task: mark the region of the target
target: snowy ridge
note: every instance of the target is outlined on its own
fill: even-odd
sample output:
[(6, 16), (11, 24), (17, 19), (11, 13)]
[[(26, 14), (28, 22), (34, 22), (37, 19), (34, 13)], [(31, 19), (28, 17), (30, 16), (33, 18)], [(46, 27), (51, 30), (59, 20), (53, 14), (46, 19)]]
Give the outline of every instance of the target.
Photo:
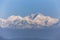
[(45, 16), (41, 14), (36, 15), (34, 14), (30, 15), (32, 16), (27, 16), (23, 17), (19, 16), (15, 16), (13, 15), (9, 17), (6, 19), (0, 18), (0, 27), (3, 28), (14, 26), (13, 27), (15, 26), (19, 28), (30, 28), (34, 27), (39, 28), (45, 26), (51, 26), (59, 22), (59, 19), (58, 18), (54, 18), (49, 16)]

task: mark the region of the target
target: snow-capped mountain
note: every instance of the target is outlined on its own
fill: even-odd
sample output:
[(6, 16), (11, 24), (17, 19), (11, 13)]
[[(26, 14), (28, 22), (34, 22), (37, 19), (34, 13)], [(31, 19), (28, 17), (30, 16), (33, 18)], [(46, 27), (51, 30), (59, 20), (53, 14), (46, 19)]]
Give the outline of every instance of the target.
[(58, 18), (54, 18), (49, 16), (46, 16), (42, 14), (31, 14), (33, 15), (23, 17), (19, 16), (14, 16), (14, 15), (9, 17), (6, 19), (0, 18), (0, 27), (3, 28), (10, 27), (11, 26), (15, 27), (15, 26), (19, 28), (31, 28), (35, 27), (38, 28), (46, 26), (51, 26), (59, 22), (59, 19)]

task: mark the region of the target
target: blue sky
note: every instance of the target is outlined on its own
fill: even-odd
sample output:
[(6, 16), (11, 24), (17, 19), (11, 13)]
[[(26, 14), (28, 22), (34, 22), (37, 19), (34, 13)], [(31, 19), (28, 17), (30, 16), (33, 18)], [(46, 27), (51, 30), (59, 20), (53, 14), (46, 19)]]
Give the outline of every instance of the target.
[(0, 17), (6, 18), (7, 17), (11, 15), (17, 15), (24, 16), (32, 14), (30, 13), (35, 13), (35, 14), (39, 13), (43, 13), (44, 15), (48, 15), (54, 17), (59, 17), (60, 11), (59, 12), (60, 8), (60, 5), (59, 7), (60, 1), (59, 3), (60, 0), (16, 0), (18, 1), (14, 0), (0, 0)]
[[(24, 37), (32, 37), (32, 38), (28, 38), (27, 40), (29, 39), (32, 39), (33, 40), (34, 39), (34, 40), (37, 40), (38, 39), (38, 40), (41, 39), (41, 40), (57, 40), (60, 39), (59, 37), (60, 37), (60, 27), (59, 26), (60, 26), (60, 22), (58, 22), (58, 19), (55, 19), (55, 18), (60, 18), (60, 0), (0, 0), (0, 18), (7, 18), (7, 19), (0, 19), (0, 39), (7, 39), (8, 40), (8, 39), (12, 39), (13, 40), (14, 39), (15, 40), (15, 38), (19, 39), (20, 38), (21, 40), (24, 40)], [(43, 21), (45, 21), (47, 19), (47, 21), (51, 21), (46, 23), (46, 24), (48, 23), (48, 26), (51, 28), (43, 29), (43, 28), (42, 29), (37, 29), (35, 30), (35, 29), (33, 29), (33, 26), (35, 27), (38, 27), (35, 24), (31, 26), (31, 25), (28, 24), (26, 23), (29, 28), (32, 27), (32, 29), (29, 29), (26, 26), (24, 22), (25, 20), (31, 23), (32, 24), (31, 21), (29, 21), (30, 20), (29, 17), (26, 17), (28, 15), (30, 16), (33, 12), (34, 14), (39, 14), (39, 13), (42, 13), (42, 15), (37, 15), (38, 17), (35, 17), (35, 18), (38, 18), (36, 20), (31, 20), (35, 22), (38, 24), (41, 21), (41, 23), (40, 23), (41, 25), (46, 27), (47, 25), (43, 25), (44, 24)], [(23, 25), (22, 25), (22, 27), (26, 27), (27, 29), (14, 29), (15, 26), (18, 26), (21, 27), (20, 25), (18, 25), (20, 21), (20, 20), (24, 19), (23, 17), (25, 16), (26, 17), (26, 19), (23, 21), (23, 24), (21, 20), (21, 22)], [(9, 28), (3, 28), (7, 26), (12, 27), (12, 29)], [(39, 22), (36, 22), (36, 20), (39, 20), (40, 18), (42, 18), (42, 20), (40, 20)], [(14, 24), (17, 22), (17, 25)], [(11, 15), (15, 15), (15, 16), (11, 16)], [(49, 17), (46, 17), (46, 15)], [(26, 19), (29, 19), (29, 20), (26, 20)], [(42, 27), (38, 25), (39, 27)], [(20, 16), (22, 16), (21, 18)], [(8, 19), (7, 17), (9, 17)], [(46, 19), (44, 19), (46, 17)], [(14, 21), (16, 21), (15, 23)], [(14, 23), (12, 24), (12, 22)], [(55, 23), (57, 23), (56, 25)], [(23, 38), (21, 39), (21, 37)], [(1, 27), (3, 27), (1, 28)], [(10, 17), (9, 16), (10, 16)], [(40, 17), (41, 16), (41, 17)], [(17, 20), (16, 20), (17, 19)], [(43, 24), (42, 24), (43, 23)], [(54, 24), (54, 25), (53, 25)], [(52, 25), (52, 26), (51, 25)], [(50, 27), (51, 26), (51, 27)], [(56, 28), (55, 28), (56, 27)], [(34, 37), (34, 38), (33, 38)]]

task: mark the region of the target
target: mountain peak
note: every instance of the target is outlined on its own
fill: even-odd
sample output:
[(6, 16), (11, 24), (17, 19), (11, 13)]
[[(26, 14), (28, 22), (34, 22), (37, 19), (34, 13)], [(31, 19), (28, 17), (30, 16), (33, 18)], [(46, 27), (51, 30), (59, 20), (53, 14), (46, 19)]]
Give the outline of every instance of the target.
[(21, 27), (27, 28), (34, 27), (36, 26), (32, 26), (34, 25), (38, 25), (36, 27), (48, 26), (51, 26), (57, 23), (58, 23), (59, 19), (48, 16), (43, 16), (45, 15), (38, 13), (40, 14), (34, 14), (27, 16), (23, 17), (19, 16), (11, 16), (6, 19), (2, 20), (2, 18), (0, 18), (0, 27), (5, 28), (7, 26), (8, 28), (10, 24), (14, 25), (18, 27), (18, 26)]
[(40, 14), (36, 14), (32, 13), (30, 17), (31, 19), (35, 19), (36, 17), (43, 16), (43, 14), (39, 13)]

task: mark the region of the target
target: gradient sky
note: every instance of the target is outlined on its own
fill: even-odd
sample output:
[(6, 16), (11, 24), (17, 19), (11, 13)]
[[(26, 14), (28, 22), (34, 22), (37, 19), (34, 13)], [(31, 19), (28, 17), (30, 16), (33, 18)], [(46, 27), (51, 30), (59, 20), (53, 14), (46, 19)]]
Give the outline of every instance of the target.
[(35, 13), (35, 14), (39, 13), (43, 13), (44, 15), (48, 15), (54, 17), (58, 17), (59, 18), (60, 13), (59, 9), (60, 11), (60, 5), (59, 7), (60, 1), (59, 3), (60, 0), (0, 0), (0, 17), (6, 18), (7, 17), (11, 15), (17, 15), (24, 16), (32, 14), (30, 13)]
[[(36, 14), (41, 13), (44, 15), (50, 16), (56, 18), (60, 18), (60, 0), (0, 0), (0, 18), (6, 18), (12, 15), (18, 15), (23, 17), (27, 15), (31, 15), (32, 13)], [(60, 38), (60, 28), (53, 28), (53, 26), (50, 30), (50, 28), (48, 29), (41, 29), (43, 30), (39, 29), (36, 30), (32, 29), (31, 30), (29, 29), (20, 30), (16, 29), (5, 29), (1, 28), (3, 29), (0, 28), (0, 37), (9, 39), (9, 37), (12, 38), (19, 37), (17, 38), (26, 36), (29, 37), (29, 36), (32, 37), (30, 36), (35, 37), (34, 40), (35, 40), (36, 36), (38, 40), (38, 36), (39, 37), (44, 40), (45, 39), (49, 40), (47, 39), (51, 40), (49, 39), (54, 40), (60, 39), (59, 36)]]

